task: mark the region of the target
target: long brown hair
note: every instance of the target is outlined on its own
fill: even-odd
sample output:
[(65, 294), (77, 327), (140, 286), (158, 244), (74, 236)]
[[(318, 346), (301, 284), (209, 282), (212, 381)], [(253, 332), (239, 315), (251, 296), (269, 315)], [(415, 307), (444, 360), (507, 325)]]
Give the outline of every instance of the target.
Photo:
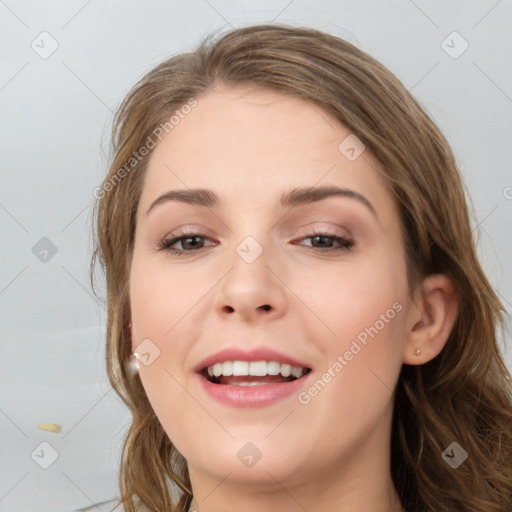
[[(118, 109), (113, 125), (111, 167), (101, 187), (95, 192), (95, 244), (91, 267), (91, 277), (98, 259), (106, 277), (108, 314), (106, 344), (107, 369), (111, 384), (132, 412), (133, 418), (123, 446), (120, 478), (121, 500), (126, 511), (185, 512), (192, 500), (186, 460), (174, 447), (154, 413), (138, 376), (132, 377), (126, 368), (131, 353), (130, 330), (129, 275), (134, 236), (136, 214), (148, 158), (160, 132), (172, 129), (171, 116), (182, 117), (184, 106), (192, 104), (216, 82), (232, 86), (250, 84), (303, 99), (323, 109), (351, 130), (382, 165), (384, 179), (399, 205), (411, 289), (430, 273), (445, 273), (452, 279), (460, 298), (458, 319), (442, 352), (427, 364), (415, 366), (403, 365), (396, 390), (391, 446), (391, 474), (404, 508), (409, 512), (510, 512), (512, 508), (512, 379), (504, 363), (497, 341), (498, 330), (503, 328), (503, 307), (485, 276), (477, 258), (465, 193), (455, 158), (443, 134), (395, 76), (376, 60), (343, 40), (317, 30), (275, 24), (244, 27), (215, 38), (206, 38), (195, 52), (174, 56), (154, 68), (135, 85)], [(469, 454), (464, 463), (454, 470), (440, 454), (455, 441)], [(172, 497), (169, 488), (176, 484), (181, 490), (178, 497)]]

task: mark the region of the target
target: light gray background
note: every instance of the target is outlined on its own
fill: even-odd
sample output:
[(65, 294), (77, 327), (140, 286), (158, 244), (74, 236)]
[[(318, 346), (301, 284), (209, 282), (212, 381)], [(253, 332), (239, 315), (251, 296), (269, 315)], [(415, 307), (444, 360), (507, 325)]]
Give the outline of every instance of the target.
[[(435, 2), (402, 0), (328, 1), (285, 0), (273, 1), (196, 0), (188, 2), (166, 1), (89, 0), (47, 1), (0, 0), (0, 97), (1, 185), (0, 206), (2, 261), (0, 269), (1, 346), (0, 359), (0, 511), (59, 512), (89, 507), (93, 510), (108, 510), (107, 505), (90, 506), (117, 497), (117, 474), (121, 443), (130, 415), (108, 385), (103, 359), (105, 311), (92, 297), (88, 281), (92, 195), (107, 167), (100, 147), (105, 147), (113, 112), (132, 85), (160, 61), (174, 53), (191, 50), (205, 34), (217, 30), (270, 21), (315, 27), (351, 41), (384, 63), (402, 80), (439, 124), (453, 146), (474, 203), (475, 229), (484, 266), (507, 308), (512, 308), (511, 235), (512, 201), (511, 142), (512, 100), (512, 1), (495, 0)], [(57, 247), (57, 253), (41, 262), (32, 249), (45, 236)], [(59, 455), (49, 469), (42, 469), (30, 456), (35, 449), (41, 461), (52, 451), (38, 444), (46, 440)], [(35, 428), (45, 421), (63, 425), (61, 434), (52, 434)], [(508, 336), (507, 365), (512, 369), (512, 351)], [(464, 53), (453, 59), (464, 47), (464, 39), (470, 45)], [(52, 44), (59, 44), (55, 52), (47, 57)]]

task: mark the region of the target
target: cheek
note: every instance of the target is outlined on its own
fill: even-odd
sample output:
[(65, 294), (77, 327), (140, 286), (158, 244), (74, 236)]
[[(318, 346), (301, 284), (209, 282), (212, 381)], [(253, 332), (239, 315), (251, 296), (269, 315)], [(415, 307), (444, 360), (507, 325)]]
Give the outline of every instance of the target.
[[(301, 270), (295, 277), (293, 288), (299, 298), (308, 309), (317, 316), (319, 326), (330, 339), (329, 345), (354, 338), (361, 332), (377, 323), (377, 330), (385, 332), (383, 321), (387, 327), (389, 319), (393, 320), (396, 316), (396, 309), (401, 309), (395, 303), (403, 304), (407, 291), (405, 268), (399, 257), (393, 258), (377, 252), (370, 257), (340, 263), (336, 265), (320, 265)], [(386, 317), (381, 319), (381, 314)]]
[(187, 356), (194, 333), (201, 324), (200, 307), (194, 307), (212, 286), (208, 280), (192, 279), (186, 273), (167, 268), (164, 264), (146, 263), (146, 257), (135, 252), (130, 275), (130, 303), (133, 327), (133, 347), (148, 347), (156, 355), (149, 365), (139, 364), (139, 373), (142, 383), (152, 407), (169, 436), (179, 445), (183, 432), (175, 418), (182, 415), (191, 405), (190, 395), (183, 389), (190, 386), (186, 372)]
[(333, 400), (337, 403), (344, 400), (346, 405), (382, 399), (395, 385), (401, 367), (404, 336), (405, 300), (407, 296), (407, 284), (404, 261), (397, 254), (387, 255), (376, 253), (371, 257), (358, 260), (357, 264), (340, 265), (334, 272), (332, 268), (324, 274), (313, 270), (309, 276), (303, 276), (303, 301), (309, 305), (318, 318), (309, 322), (310, 336), (316, 340), (323, 357), (320, 372), (331, 371), (323, 380), (328, 381), (333, 394), (325, 403)]
[[(178, 271), (167, 267), (165, 263), (149, 264), (144, 261), (145, 256), (135, 253), (130, 276), (130, 301), (134, 331), (134, 338), (138, 340), (154, 337), (156, 343), (168, 345), (177, 324), (191, 312), (194, 305), (207, 289), (208, 282), (200, 282), (184, 270)], [(177, 329), (182, 328), (181, 323)]]
[(180, 335), (180, 319), (185, 314), (182, 295), (175, 293), (169, 293), (168, 283), (159, 279), (155, 280), (149, 269), (139, 275), (135, 268), (130, 286), (134, 345), (140, 347), (146, 347), (149, 342), (153, 352), (157, 355), (148, 366), (139, 362), (139, 376), (152, 408), (170, 439), (180, 449), (182, 443), (186, 443), (186, 436), (177, 418), (182, 416), (190, 405), (190, 398), (184, 390), (187, 384), (184, 377), (184, 363), (187, 351), (183, 336)]
[(322, 300), (322, 289), (318, 289), (317, 303), (321, 306), (318, 310), (322, 319), (333, 332), (325, 336), (317, 336), (318, 346), (323, 356), (322, 364), (317, 368), (316, 377), (298, 398), (299, 405), (294, 418), (299, 422), (314, 422), (317, 430), (322, 432), (322, 437), (318, 440), (316, 449), (324, 454), (326, 459), (335, 455), (342, 446), (358, 446), (362, 439), (370, 435), (375, 425), (386, 415), (392, 414), (393, 390), (397, 382), (402, 364), (402, 357), (404, 305), (392, 272), (388, 274), (384, 273), (377, 282), (367, 269), (360, 273), (355, 271), (339, 277), (338, 283), (331, 282), (322, 287), (325, 294)]

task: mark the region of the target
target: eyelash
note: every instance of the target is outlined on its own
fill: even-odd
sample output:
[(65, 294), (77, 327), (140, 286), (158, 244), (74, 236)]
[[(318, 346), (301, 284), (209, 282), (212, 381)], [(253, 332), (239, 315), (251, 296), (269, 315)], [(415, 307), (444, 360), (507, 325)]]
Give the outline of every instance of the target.
[[(315, 249), (319, 252), (323, 253), (328, 252), (343, 252), (352, 250), (355, 244), (354, 240), (340, 236), (318, 231), (314, 231), (301, 238), (301, 240), (311, 238), (322, 237), (331, 239), (335, 242), (339, 243), (339, 248), (320, 248), (310, 247), (311, 249)], [(186, 233), (184, 232), (169, 239), (164, 239), (158, 243), (158, 250), (169, 252), (177, 256), (181, 256), (187, 253), (192, 253), (197, 252), (205, 247), (194, 250), (182, 250), (171, 248), (172, 245), (188, 238), (193, 238), (197, 237), (202, 238), (208, 238), (197, 233)]]

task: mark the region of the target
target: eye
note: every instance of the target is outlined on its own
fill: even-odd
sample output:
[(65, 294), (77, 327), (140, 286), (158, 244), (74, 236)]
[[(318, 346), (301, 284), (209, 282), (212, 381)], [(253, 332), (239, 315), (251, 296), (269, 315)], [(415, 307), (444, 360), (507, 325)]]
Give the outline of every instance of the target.
[[(164, 239), (158, 243), (159, 250), (168, 251), (179, 256), (186, 252), (195, 252), (205, 247), (204, 243), (205, 237), (198, 233), (180, 233), (179, 235)], [(174, 248), (172, 247), (177, 244), (181, 244), (181, 248)]]
[[(176, 255), (180, 256), (186, 253), (191, 253), (196, 252), (205, 247), (204, 242), (208, 238), (198, 233), (180, 233), (180, 234), (164, 239), (158, 243), (158, 249), (170, 252)], [(318, 252), (343, 251), (349, 251), (355, 244), (354, 240), (334, 234), (319, 232), (313, 232), (299, 240), (311, 240), (310, 248), (318, 250)], [(181, 248), (175, 248), (174, 245), (181, 245)], [(300, 245), (307, 245), (305, 244), (297, 244)], [(214, 242), (212, 245), (216, 245)]]
[(300, 240), (306, 240), (310, 239), (311, 243), (310, 247), (314, 249), (319, 249), (320, 252), (335, 251), (346, 251), (351, 249), (356, 243), (351, 239), (334, 234), (318, 232), (308, 234)]

